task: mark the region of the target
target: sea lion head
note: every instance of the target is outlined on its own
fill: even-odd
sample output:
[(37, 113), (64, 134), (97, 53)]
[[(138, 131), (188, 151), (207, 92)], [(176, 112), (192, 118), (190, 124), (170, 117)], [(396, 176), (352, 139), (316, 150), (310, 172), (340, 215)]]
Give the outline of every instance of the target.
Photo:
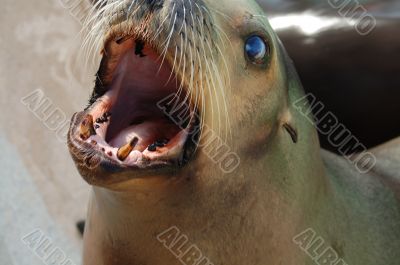
[(96, 2), (87, 24), (89, 33), (85, 43), (88, 51), (101, 50), (102, 60), (97, 74), (95, 87), (87, 109), (74, 115), (69, 134), (69, 148), (81, 174), (90, 184), (112, 189), (130, 183), (152, 179), (163, 181), (186, 179), (201, 181), (205, 183), (222, 183), (242, 181), (250, 176), (282, 182), (281, 176), (293, 173), (300, 167), (305, 170), (308, 161), (317, 158), (313, 155), (318, 149), (318, 142), (314, 129), (298, 114), (293, 111), (292, 102), (302, 94), (302, 89), (292, 64), (279, 40), (271, 28), (264, 13), (253, 0), (212, 1), (208, 0), (121, 0)]

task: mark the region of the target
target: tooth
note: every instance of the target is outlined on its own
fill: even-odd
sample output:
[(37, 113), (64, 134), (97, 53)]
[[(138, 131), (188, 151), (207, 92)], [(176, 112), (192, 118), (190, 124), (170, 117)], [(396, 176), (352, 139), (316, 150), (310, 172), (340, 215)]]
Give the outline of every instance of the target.
[(119, 160), (124, 161), (129, 155), (133, 150), (137, 144), (139, 140), (137, 137), (134, 137), (129, 143), (124, 146), (120, 147), (117, 153), (117, 156)]
[(101, 124), (108, 122), (109, 122), (109, 118), (111, 117), (111, 113), (109, 112), (104, 112), (102, 116), (96, 119), (96, 123)]
[(82, 139), (83, 140), (87, 140), (90, 136), (95, 135), (96, 135), (96, 132), (94, 128), (93, 117), (92, 115), (86, 115), (82, 122), (80, 126), (80, 136)]

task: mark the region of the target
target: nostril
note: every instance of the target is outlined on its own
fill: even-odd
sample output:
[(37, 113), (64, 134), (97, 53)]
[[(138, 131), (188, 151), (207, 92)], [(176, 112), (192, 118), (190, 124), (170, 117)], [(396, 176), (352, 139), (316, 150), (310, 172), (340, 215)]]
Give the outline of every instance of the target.
[(152, 11), (156, 11), (162, 8), (164, 3), (164, 0), (145, 0), (145, 3), (150, 7), (148, 8)]

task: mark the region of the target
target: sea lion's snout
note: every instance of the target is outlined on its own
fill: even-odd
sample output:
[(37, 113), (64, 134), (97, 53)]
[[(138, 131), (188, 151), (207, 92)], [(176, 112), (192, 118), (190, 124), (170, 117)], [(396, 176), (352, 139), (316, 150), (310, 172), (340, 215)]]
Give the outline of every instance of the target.
[(183, 85), (179, 86), (179, 82), (167, 64), (156, 63), (157, 58), (155, 52), (138, 41), (128, 40), (132, 46), (122, 56), (120, 64), (115, 70), (118, 74), (109, 85), (104, 95), (97, 97), (87, 110), (79, 113), (74, 116), (69, 135), (69, 144), (71, 153), (79, 168), (82, 175), (92, 184), (103, 185), (109, 181), (116, 182), (129, 179), (126, 174), (121, 176), (120, 172), (131, 172), (130, 177), (138, 177), (150, 174), (163, 174), (177, 169), (185, 165), (193, 155), (200, 132), (200, 113), (198, 107), (192, 102)]
[[(209, 79), (209, 71), (214, 71), (210, 63), (217, 59), (215, 45), (213, 41), (214, 29), (212, 18), (201, 0), (181, 1), (146, 0), (142, 1), (117, 1), (107, 9), (99, 1), (96, 5), (100, 10), (93, 28), (106, 21), (108, 25), (101, 29), (106, 37), (102, 51), (103, 57), (97, 74), (96, 84), (88, 108), (84, 111), (74, 116), (69, 135), (69, 145), (71, 153), (82, 175), (92, 184), (104, 183), (109, 180), (118, 181), (140, 176), (175, 171), (184, 166), (193, 158), (201, 131), (202, 109), (204, 102), (203, 91), (207, 84), (215, 86), (215, 80)], [(130, 177), (120, 174), (130, 171)]]

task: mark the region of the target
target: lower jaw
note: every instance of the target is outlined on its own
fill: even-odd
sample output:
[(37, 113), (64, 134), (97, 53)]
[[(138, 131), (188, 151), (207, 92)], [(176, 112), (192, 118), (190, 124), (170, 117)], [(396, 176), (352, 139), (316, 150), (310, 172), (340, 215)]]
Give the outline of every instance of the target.
[[(192, 111), (190, 117), (190, 121), (186, 128), (181, 128), (179, 132), (165, 142), (157, 142), (144, 149), (137, 147), (138, 143), (137, 137), (132, 138), (131, 141), (122, 146), (115, 146), (106, 140), (107, 127), (110, 125), (109, 121), (98, 124), (99, 120), (104, 116), (100, 113), (108, 113), (110, 109), (109, 101), (111, 92), (107, 92), (101, 99), (86, 110), (75, 115), (72, 133), (72, 144), (79, 147), (71, 149), (81, 150), (80, 155), (72, 152), (76, 159), (88, 164), (91, 170), (96, 166), (100, 166), (101, 173), (111, 170), (116, 172), (129, 169), (136, 171), (135, 175), (139, 176), (146, 175), (146, 171), (152, 171), (156, 170), (165, 173), (178, 170), (186, 165), (194, 156), (197, 146), (197, 142), (200, 136), (199, 117), (198, 112)], [(86, 158), (83, 154), (90, 154)], [(85, 173), (90, 175), (90, 172)]]
[(135, 181), (146, 180), (146, 187), (148, 187), (148, 181), (152, 179), (166, 179), (178, 177), (185, 174), (186, 170), (190, 169), (197, 157), (197, 152), (189, 153), (189, 149), (194, 150), (195, 147), (191, 144), (186, 143), (181, 155), (175, 159), (169, 158), (164, 160), (158, 159), (150, 159), (143, 154), (143, 158), (132, 165), (128, 165), (119, 161), (94, 147), (90, 142), (81, 140), (78, 135), (79, 125), (87, 114), (86, 112), (81, 112), (74, 115), (72, 122), (73, 126), (71, 127), (68, 140), (71, 154), (74, 160), (80, 174), (87, 183), (93, 186), (116, 190), (125, 187), (126, 184)]
[(154, 167), (167, 166), (176, 166), (181, 167), (185, 165), (193, 154), (196, 147), (199, 133), (196, 119), (193, 117), (188, 126), (180, 131), (170, 139), (163, 138), (156, 141), (143, 150), (143, 147), (138, 147), (139, 137), (134, 137), (124, 145), (119, 146), (115, 146), (107, 142), (100, 129), (96, 127), (95, 122), (96, 118), (91, 111), (80, 113), (81, 121), (76, 133), (77, 139), (90, 148), (90, 153), (96, 153), (104, 159), (110, 160), (122, 167), (127, 167), (143, 169)]

